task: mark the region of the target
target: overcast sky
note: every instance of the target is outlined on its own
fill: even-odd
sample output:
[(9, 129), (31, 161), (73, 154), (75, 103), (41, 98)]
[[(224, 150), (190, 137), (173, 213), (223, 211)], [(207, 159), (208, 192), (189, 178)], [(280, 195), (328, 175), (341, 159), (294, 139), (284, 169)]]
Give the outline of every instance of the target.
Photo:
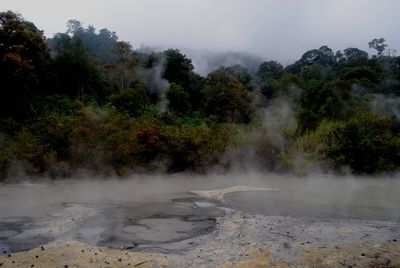
[(273, 59), (287, 63), (300, 57), (306, 50), (326, 45), (336, 50), (352, 46), (361, 48), (369, 52), (367, 43), (374, 38), (384, 37), (391, 48), (397, 49), (400, 53), (400, 32), (398, 28), (400, 24), (400, 0), (227, 0), (63, 0), (0, 0), (0, 9), (18, 11), (26, 19), (33, 22), (36, 26), (44, 31), (46, 36), (51, 37), (55, 32), (66, 32), (66, 21), (72, 18), (82, 21), (85, 26), (92, 24), (96, 29), (107, 28), (117, 33), (121, 40), (128, 41), (135, 47), (142, 45), (168, 47), (203, 49), (214, 51), (244, 51), (259, 55), (266, 59)]

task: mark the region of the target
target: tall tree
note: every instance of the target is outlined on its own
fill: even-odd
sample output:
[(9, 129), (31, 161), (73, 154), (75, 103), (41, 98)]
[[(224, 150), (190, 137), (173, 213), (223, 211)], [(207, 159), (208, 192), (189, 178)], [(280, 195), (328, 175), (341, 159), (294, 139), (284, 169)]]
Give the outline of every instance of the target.
[(126, 89), (130, 87), (130, 84), (135, 76), (134, 69), (139, 65), (140, 61), (138, 57), (132, 53), (132, 46), (127, 42), (123, 42), (121, 41), (116, 43), (116, 45), (113, 51), (115, 55), (116, 60), (112, 63), (105, 65), (105, 69), (107, 73), (111, 79), (117, 86), (120, 93), (123, 93)]
[(251, 119), (253, 111), (249, 97), (248, 96), (245, 86), (222, 71), (216, 71), (208, 75), (206, 84), (203, 91), (204, 92), (205, 100), (203, 110), (205, 114), (215, 116), (219, 122), (248, 123)]
[(376, 38), (374, 39), (368, 43), (369, 47), (375, 49), (377, 51), (377, 55), (378, 57), (382, 56), (385, 50), (388, 45), (386, 44), (385, 43), (386, 40), (384, 38), (380, 38), (378, 39)]
[(61, 34), (57, 36), (57, 40), (60, 40), (60, 44), (55, 44), (58, 49), (55, 59), (55, 68), (57, 76), (57, 87), (60, 93), (73, 97), (77, 97), (81, 99), (92, 97), (100, 98), (110, 93), (107, 84), (95, 61), (91, 55), (86, 49), (79, 38), (74, 36), (72, 37), (66, 34)]
[(166, 66), (164, 74), (164, 78), (171, 82), (175, 83), (183, 87), (188, 87), (190, 77), (190, 73), (192, 72), (194, 68), (190, 59), (189, 59), (178, 50), (176, 49), (169, 49), (163, 52), (166, 60)]
[(0, 111), (1, 115), (12, 116), (24, 116), (28, 108), (28, 103), (31, 97), (44, 91), (44, 87), (50, 64), (50, 56), (43, 32), (37, 29), (34, 24), (25, 20), (18, 14), (8, 11), (0, 13), (0, 64), (1, 84)]
[(270, 79), (279, 79), (282, 77), (283, 73), (283, 66), (279, 63), (275, 61), (265, 61), (267, 62), (263, 62), (259, 67), (257, 74), (260, 77), (264, 80), (266, 81)]

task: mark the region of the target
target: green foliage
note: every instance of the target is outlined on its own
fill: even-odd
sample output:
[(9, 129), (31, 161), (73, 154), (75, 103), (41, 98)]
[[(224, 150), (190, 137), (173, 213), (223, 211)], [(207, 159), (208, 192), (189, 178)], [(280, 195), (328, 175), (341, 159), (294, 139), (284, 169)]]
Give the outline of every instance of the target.
[(216, 117), (219, 122), (248, 123), (251, 119), (253, 111), (245, 87), (240, 83), (230, 77), (223, 72), (219, 71), (215, 71), (208, 76), (204, 91), (205, 101), (203, 110), (205, 115), (209, 116), (211, 115)]
[(292, 94), (297, 93), (296, 90), (292, 90), (295, 89), (300, 89), (304, 88), (304, 81), (297, 75), (290, 73), (285, 73), (280, 80), (276, 81), (274, 81), (273, 86), (273, 96), (288, 96)]
[(301, 134), (306, 130), (314, 130), (322, 119), (335, 120), (344, 120), (351, 117), (353, 108), (354, 101), (350, 93), (350, 85), (344, 81), (338, 80), (323, 84), (315, 80), (310, 80), (304, 89), (301, 96), (301, 108), (297, 113), (297, 118), (299, 121), (299, 130)]
[(361, 66), (363, 67), (353, 67), (343, 68), (339, 74), (340, 78), (340, 79), (355, 82), (359, 80), (365, 79), (373, 83), (375, 83), (379, 82), (377, 77), (377, 73), (374, 72), (367, 67)]
[(306, 132), (303, 136), (301, 136), (296, 140), (295, 145), (296, 149), (300, 150), (300, 151), (305, 153), (308, 157), (316, 159), (324, 159), (328, 158), (325, 154), (330, 147), (337, 143), (339, 138), (339, 133), (343, 132), (344, 123), (340, 121), (333, 121), (323, 120), (315, 130)]
[(178, 50), (176, 49), (169, 49), (165, 51), (164, 50), (163, 54), (166, 60), (166, 66), (164, 74), (164, 78), (171, 82), (175, 83), (183, 87), (189, 87), (189, 81), (190, 73), (194, 68), (190, 59), (189, 59)]
[(130, 88), (122, 93), (110, 96), (110, 100), (111, 104), (115, 106), (118, 111), (126, 113), (133, 117), (141, 116), (145, 110), (145, 107), (150, 104), (150, 99), (144, 87), (143, 86), (139, 86), (135, 88)]
[(374, 39), (368, 43), (369, 47), (370, 48), (374, 48), (377, 52), (377, 56), (379, 57), (383, 55), (383, 53), (388, 45), (386, 43), (385, 45), (385, 40), (384, 38), (380, 38), (378, 39), (376, 38)]
[(109, 85), (97, 65), (83, 45), (80, 39), (76, 37), (70, 37), (64, 33), (62, 39), (63, 44), (54, 61), (54, 67), (56, 74), (56, 79), (59, 93), (67, 95), (71, 97), (82, 99), (90, 97), (101, 99), (110, 94), (110, 90)]
[(301, 66), (309, 66), (315, 64), (319, 64), (323, 66), (330, 66), (334, 64), (335, 60), (333, 50), (326, 46), (323, 46), (318, 49), (316, 49), (310, 50), (303, 54), (303, 55), (300, 60), (295, 63)]
[(240, 65), (236, 65), (229, 67), (224, 67), (222, 66), (218, 69), (221, 71), (232, 77), (234, 79), (243, 84), (246, 88), (246, 89), (250, 90), (252, 89), (252, 85), (251, 83), (253, 79), (253, 77), (249, 70), (245, 67)]
[(0, 116), (11, 116), (17, 118), (23, 118), (27, 116), (30, 100), (33, 96), (44, 93), (46, 89), (47, 76), (49, 72), (50, 58), (49, 52), (42, 32), (37, 29), (32, 23), (24, 20), (21, 16), (10, 11), (5, 12), (0, 12), (0, 70), (2, 87), (0, 101)]
[(172, 83), (171, 83), (169, 88), (166, 93), (166, 96), (169, 101), (169, 109), (176, 113), (177, 114), (181, 115), (186, 114), (191, 111), (190, 95), (180, 86), (176, 84)]
[(279, 80), (282, 76), (284, 72), (284, 70), (283, 66), (279, 63), (275, 61), (265, 61), (267, 62), (263, 62), (259, 67), (257, 74), (259, 77), (266, 81), (270, 79), (272, 79)]
[(333, 159), (338, 166), (348, 166), (356, 173), (370, 174), (385, 171), (394, 171), (398, 169), (400, 162), (400, 131), (392, 129), (392, 124), (390, 120), (386, 118), (381, 118), (375, 114), (361, 110), (348, 121), (344, 125), (337, 134), (337, 142), (332, 144), (326, 151), (329, 158)]
[(98, 33), (96, 33), (96, 29), (91, 25), (87, 28), (83, 27), (81, 22), (76, 20), (69, 20), (67, 23), (67, 33), (57, 34), (52, 38), (48, 39), (49, 46), (52, 50), (53, 56), (58, 56), (56, 55), (66, 48), (63, 46), (66, 37), (70, 37), (81, 40), (82, 44), (86, 50), (90, 52), (90, 54), (95, 55), (97, 61), (101, 63), (110, 63), (117, 59), (114, 53), (114, 50), (117, 45), (118, 35), (117, 37), (116, 33), (104, 28), (100, 29)]
[[(0, 178), (5, 178), (12, 167), (22, 165), (29, 175), (67, 176), (75, 170), (86, 169), (96, 174), (115, 172), (121, 176), (130, 172), (161, 171), (176, 172), (188, 170), (201, 171), (216, 165), (228, 168), (238, 162), (270, 170), (299, 172), (315, 161), (334, 163), (337, 168), (349, 167), (353, 172), (369, 174), (399, 170), (400, 164), (400, 124), (397, 116), (400, 91), (400, 58), (384, 52), (387, 46), (383, 38), (372, 40), (368, 45), (377, 51), (377, 56), (369, 57), (367, 52), (354, 47), (335, 52), (327, 46), (307, 51), (293, 64), (284, 67), (276, 61), (259, 62), (249, 56), (241, 57), (232, 53), (210, 61), (210, 65), (217, 66), (216, 62), (227, 62), (226, 56), (245, 59), (244, 65), (224, 66), (204, 77), (195, 73), (192, 61), (175, 48), (160, 52), (147, 53), (132, 50), (131, 44), (118, 40), (116, 34), (106, 29), (98, 31), (92, 26), (85, 28), (78, 20), (70, 20), (67, 24), (68, 30), (46, 41), (41, 31), (17, 14), (10, 11), (0, 13), (0, 71), (2, 80), (0, 104)], [(156, 102), (165, 97), (169, 100), (168, 110), (161, 112)], [(380, 117), (368, 109), (379, 109), (380, 114), (389, 114), (391, 118)], [(280, 120), (294, 122), (289, 129)]]
[(303, 67), (301, 71), (301, 76), (304, 81), (315, 80), (321, 81), (323, 82), (327, 80), (328, 80), (328, 70), (323, 66), (319, 64), (315, 63), (315, 64), (308, 66)]

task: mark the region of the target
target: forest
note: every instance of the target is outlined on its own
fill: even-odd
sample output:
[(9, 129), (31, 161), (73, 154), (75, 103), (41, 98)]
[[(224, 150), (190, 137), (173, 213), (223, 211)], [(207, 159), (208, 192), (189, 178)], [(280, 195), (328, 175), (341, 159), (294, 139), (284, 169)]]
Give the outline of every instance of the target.
[(84, 27), (78, 20), (68, 20), (66, 32), (46, 38), (41, 30), (17, 13), (8, 11), (0, 13), (0, 180), (23, 174), (31, 176), (67, 177), (83, 171), (95, 176), (114, 174), (119, 176), (148, 172), (225, 172), (229, 170), (253, 170), (301, 175), (311, 172), (327, 172), (361, 174), (395, 173), (400, 167), (400, 56), (386, 44), (384, 37), (366, 41), (375, 55), (354, 47), (334, 51), (326, 45), (307, 51), (292, 64), (285, 66), (275, 61), (264, 61), (258, 67), (243, 65), (221, 66), (204, 76), (197, 74), (191, 59), (177, 49), (154, 51), (134, 50), (129, 42), (120, 41), (116, 33), (107, 29), (96, 30), (93, 26)]

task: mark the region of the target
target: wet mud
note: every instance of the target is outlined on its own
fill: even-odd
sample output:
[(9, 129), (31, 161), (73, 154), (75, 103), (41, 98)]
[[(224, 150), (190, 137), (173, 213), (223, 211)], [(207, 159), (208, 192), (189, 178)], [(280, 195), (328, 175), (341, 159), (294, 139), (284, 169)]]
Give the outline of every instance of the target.
[[(53, 186), (10, 186), (0, 187), (1, 198), (5, 201), (0, 205), (0, 267), (245, 267), (400, 267), (400, 222), (397, 190), (389, 186), (376, 189), (375, 183), (361, 187), (357, 185), (356, 191), (346, 192), (347, 184), (337, 198), (330, 194), (332, 187), (325, 187), (321, 190), (307, 190), (277, 181), (252, 186), (230, 185), (225, 183), (201, 183), (187, 185), (180, 184), (156, 195), (140, 195), (146, 187), (138, 181), (128, 185), (137, 187), (125, 196), (120, 194), (126, 187), (109, 188), (101, 196), (92, 183), (81, 184), (68, 194), (62, 196), (64, 184)], [(24, 207), (22, 201), (9, 201), (10, 196), (18, 196), (19, 192), (30, 200)], [(373, 193), (364, 189), (375, 189)], [(372, 201), (373, 196), (381, 198)], [(208, 186), (202, 189), (201, 184)]]

